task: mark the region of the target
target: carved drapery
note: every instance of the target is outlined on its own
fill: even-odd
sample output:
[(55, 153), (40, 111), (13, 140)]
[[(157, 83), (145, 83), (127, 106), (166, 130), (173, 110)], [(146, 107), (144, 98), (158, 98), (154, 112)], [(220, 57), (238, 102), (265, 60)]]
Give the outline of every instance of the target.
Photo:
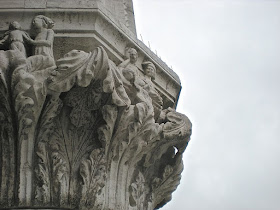
[[(119, 209), (140, 210), (152, 209), (162, 206), (171, 199), (171, 194), (178, 186), (183, 168), (182, 155), (188, 143), (191, 133), (191, 123), (187, 117), (170, 108), (162, 110), (162, 100), (157, 92), (148, 76), (142, 78), (134, 72), (132, 60), (125, 61), (133, 67), (118, 67), (109, 59), (107, 54), (101, 46), (88, 53), (77, 50), (72, 50), (63, 57), (54, 62), (53, 57), (45, 54), (35, 54), (26, 58), (19, 50), (0, 51), (0, 123), (0, 155), (1, 159), (0, 178), (0, 205), (4, 207), (55, 207), (75, 209)], [(35, 41), (30, 38), (29, 43), (36, 45)], [(45, 33), (52, 33), (49, 28)]]

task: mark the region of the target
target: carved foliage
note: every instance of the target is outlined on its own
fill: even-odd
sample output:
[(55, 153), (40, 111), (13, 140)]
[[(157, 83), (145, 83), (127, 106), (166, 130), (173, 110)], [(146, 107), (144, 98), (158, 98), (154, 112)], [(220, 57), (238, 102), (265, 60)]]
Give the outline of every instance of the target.
[[(119, 70), (108, 58), (104, 49), (100, 48), (91, 53), (72, 51), (59, 61), (58, 66), (49, 84), (45, 80), (53, 69), (48, 59), (41, 56), (29, 58), (18, 65), (12, 73), (11, 94), (9, 90), (5, 77), (1, 77), (0, 86), (0, 122), (6, 122), (0, 124), (0, 155), (1, 167), (0, 180), (1, 204), (8, 206), (14, 194), (14, 184), (7, 179), (9, 171), (13, 181), (15, 176), (14, 172), (15, 142), (18, 143), (20, 153), (19, 184), (19, 197), (21, 205), (68, 208), (91, 209), (116, 209), (143, 210), (156, 208), (170, 200), (171, 193), (175, 190), (180, 180), (180, 175), (183, 168), (181, 155), (187, 145), (190, 136), (191, 126), (188, 118), (172, 109), (162, 110), (160, 106), (152, 106), (154, 100), (149, 91), (140, 86), (130, 91), (130, 99), (124, 87)], [(17, 141), (13, 135), (13, 101), (17, 115), (14, 118), (18, 126)], [(155, 121), (154, 108), (156, 107), (159, 117), (157, 123)], [(47, 96), (48, 91), (57, 93)], [(172, 147), (178, 148), (177, 155)], [(36, 176), (31, 176), (34, 170)]]
[[(106, 175), (105, 165), (104, 150), (102, 149), (96, 149), (91, 152), (91, 153), (88, 159), (82, 161), (80, 169), (80, 173), (82, 177), (83, 182), (82, 187), (82, 196), (80, 202), (80, 206), (84, 209), (91, 209), (94, 207), (100, 209), (101, 209), (101, 205), (103, 204), (104, 195), (100, 195), (103, 193), (102, 189), (103, 189), (105, 185)], [(101, 200), (97, 200), (98, 197)]]
[(178, 159), (178, 164), (177, 162), (174, 166), (168, 165), (166, 165), (162, 174), (161, 177), (155, 177), (152, 181), (152, 187), (153, 201), (154, 207), (158, 208), (162, 206), (171, 200), (171, 195), (173, 191), (175, 191), (180, 182), (182, 170), (183, 170), (183, 164), (181, 159)]
[(87, 126), (94, 122), (97, 118), (97, 113), (92, 114), (92, 111), (95, 111), (99, 109), (108, 99), (108, 97), (104, 97), (104, 95), (102, 92), (102, 85), (100, 81), (92, 83), (91, 83), (89, 87), (87, 88), (78, 87), (74, 88), (71, 92), (69, 92), (64, 100), (65, 105), (66, 105), (72, 108), (71, 112), (70, 113), (70, 120), (73, 125), (78, 128), (83, 126)]
[(37, 183), (35, 195), (36, 204), (46, 204), (50, 203), (51, 199), (51, 180), (50, 173), (51, 167), (47, 149), (46, 148), (46, 143), (40, 142), (38, 145), (36, 155), (37, 153), (38, 159), (38, 167), (35, 172), (37, 177), (38, 182)]
[(142, 173), (138, 171), (138, 174), (134, 177), (133, 181), (129, 187), (129, 191), (130, 195), (129, 198), (129, 202), (130, 206), (135, 207), (140, 210), (141, 209), (145, 209), (145, 200), (148, 193), (147, 187), (146, 186), (145, 179)]
[[(99, 155), (95, 155), (96, 150), (93, 149), (102, 146), (97, 137), (97, 129), (104, 123), (101, 117), (100, 109), (108, 99), (107, 95), (101, 93), (102, 87), (100, 81), (93, 82), (86, 88), (77, 87), (73, 89), (63, 97), (63, 105), (60, 112), (60, 99), (52, 99), (45, 107), (49, 114), (49, 119), (43, 117), (41, 131), (39, 134), (40, 140), (37, 153), (38, 157), (38, 163), (37, 178), (42, 181), (37, 191), (37, 196), (41, 196), (40, 202), (46, 203), (50, 202), (52, 205), (64, 207), (70, 206), (75, 207), (79, 205), (90, 205), (94, 204), (93, 198), (85, 197), (85, 192), (92, 192), (94, 184), (91, 179), (97, 174), (92, 171), (96, 165), (94, 161), (91, 167), (89, 162), (85, 161), (86, 157), (90, 156), (88, 161), (93, 161)], [(82, 174), (84, 185), (80, 186), (80, 174)], [(78, 201), (82, 198), (83, 202)], [(79, 167), (83, 167), (82, 171)], [(77, 192), (81, 192), (80, 196)]]
[[(149, 106), (143, 102), (141, 111), (139, 114), (139, 109), (134, 105), (129, 106), (128, 108), (119, 110), (119, 117), (114, 128), (116, 129), (110, 141), (110, 144), (106, 144), (106, 151), (109, 151), (106, 155), (108, 163), (108, 172), (109, 172), (106, 185), (106, 198), (105, 207), (110, 208), (114, 206), (127, 206), (134, 205), (130, 207), (136, 208), (136, 206), (144, 205), (139, 209), (145, 209), (146, 204), (141, 201), (146, 198), (144, 191), (140, 187), (140, 183), (144, 182), (144, 178), (136, 164), (145, 156), (148, 145), (153, 141), (155, 141), (159, 131), (159, 125), (154, 123), (152, 112), (152, 110), (146, 108)], [(136, 115), (138, 115), (142, 119), (141, 123), (137, 120)]]
[(12, 204), (14, 200), (14, 193), (13, 193), (15, 185), (15, 150), (16, 138), (14, 134), (16, 132), (15, 130), (13, 118), (13, 112), (11, 104), (10, 91), (8, 87), (9, 83), (8, 77), (8, 73), (11, 69), (10, 66), (9, 61), (14, 55), (9, 52), (0, 51), (0, 206), (8, 206)]

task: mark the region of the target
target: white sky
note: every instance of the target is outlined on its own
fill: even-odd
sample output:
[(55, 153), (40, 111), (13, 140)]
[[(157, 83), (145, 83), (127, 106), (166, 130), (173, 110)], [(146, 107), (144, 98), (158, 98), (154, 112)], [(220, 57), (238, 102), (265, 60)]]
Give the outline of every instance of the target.
[(162, 209), (169, 210), (256, 210), (260, 209), (269, 210), (280, 210), (280, 171), (279, 167), (280, 157), (280, 81), (280, 0), (140, 0), (133, 0), (138, 36), (139, 40), (141, 34), (146, 45), (150, 42), (151, 49), (156, 52), (181, 77), (182, 89), (177, 110), (187, 115), (193, 123), (193, 134), (189, 145), (184, 155), (184, 161), (185, 167), (180, 185), (173, 195), (173, 200)]

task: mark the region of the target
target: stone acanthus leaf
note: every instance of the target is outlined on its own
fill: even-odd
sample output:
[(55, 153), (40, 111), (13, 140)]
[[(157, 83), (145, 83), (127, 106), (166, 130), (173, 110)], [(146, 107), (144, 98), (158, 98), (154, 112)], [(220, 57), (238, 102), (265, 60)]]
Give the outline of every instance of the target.
[[(80, 173), (82, 177), (83, 182), (82, 186), (82, 190), (80, 204), (81, 207), (87, 209), (87, 207), (91, 210), (92, 206), (96, 206), (97, 207), (99, 203), (97, 199), (97, 195), (99, 195), (103, 193), (102, 190), (103, 189), (105, 185), (106, 175), (106, 164), (104, 156), (104, 150), (102, 149), (94, 149), (91, 153), (88, 159), (82, 161), (81, 164), (80, 169)], [(103, 199), (104, 199), (104, 195), (103, 195)]]
[(138, 172), (138, 174), (139, 175), (135, 176), (135, 179), (133, 183), (132, 182), (129, 188), (130, 194), (129, 200), (130, 206), (134, 207), (137, 209), (146, 209), (144, 208), (146, 193), (147, 195), (146, 189), (147, 189), (145, 181), (145, 179), (142, 173)]
[[(12, 205), (14, 198), (15, 183), (15, 179), (16, 173), (15, 174), (16, 164), (16, 160), (15, 153), (16, 155), (15, 146), (16, 144), (15, 127), (13, 123), (13, 108), (11, 105), (11, 94), (9, 86), (10, 85), (9, 74), (11, 62), (10, 57), (16, 57), (17, 53), (15, 52), (0, 51), (0, 158), (0, 169), (1, 173), (0, 178), (0, 206), (8, 205)], [(14, 62), (18, 62), (15, 59)]]
[(56, 74), (53, 78), (53, 82), (47, 87), (56, 92), (67, 92), (75, 85), (82, 87), (87, 87), (93, 79), (99, 79), (103, 80), (106, 75), (109, 68), (108, 59), (107, 55), (103, 48), (98, 47), (91, 53), (87, 53), (82, 51), (74, 50), (68, 53), (62, 58), (57, 61), (57, 65)]
[(173, 166), (167, 165), (164, 169), (164, 171), (162, 177), (160, 178), (157, 177), (153, 179), (153, 202), (160, 206), (162, 202), (165, 203), (171, 200), (171, 193), (176, 190), (176, 189), (180, 182), (182, 170), (183, 170), (183, 166), (182, 162), (178, 157), (178, 163), (172, 167)]
[(35, 196), (36, 203), (39, 204), (41, 203), (45, 205), (51, 202), (51, 179), (50, 174), (51, 166), (50, 159), (49, 159), (46, 147), (46, 143), (40, 142), (38, 146), (36, 154), (38, 157), (38, 165), (35, 172), (36, 173), (36, 177), (38, 182), (36, 187)]

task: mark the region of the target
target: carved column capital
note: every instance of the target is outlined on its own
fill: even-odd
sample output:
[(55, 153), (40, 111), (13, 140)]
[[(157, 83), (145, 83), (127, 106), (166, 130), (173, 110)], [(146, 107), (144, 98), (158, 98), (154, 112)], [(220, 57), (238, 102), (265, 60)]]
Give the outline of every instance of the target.
[[(130, 57), (117, 66), (102, 46), (97, 47), (90, 52), (79, 50), (71, 50), (62, 57), (55, 61), (53, 54), (54, 31), (52, 19), (42, 15), (37, 15), (32, 22), (33, 37), (21, 30), (19, 23), (12, 22), (10, 30), (6, 32), (2, 42), (9, 45), (5, 51), (0, 50), (0, 162), (0, 206), (8, 208), (52, 208), (88, 210), (92, 209), (147, 210), (162, 206), (171, 199), (171, 194), (179, 183), (183, 168), (182, 155), (190, 139), (191, 131), (191, 124), (188, 118), (167, 106), (154, 82), (156, 78), (156, 66), (150, 60), (140, 61), (136, 49), (130, 49)], [(30, 46), (34, 51), (27, 51)]]

